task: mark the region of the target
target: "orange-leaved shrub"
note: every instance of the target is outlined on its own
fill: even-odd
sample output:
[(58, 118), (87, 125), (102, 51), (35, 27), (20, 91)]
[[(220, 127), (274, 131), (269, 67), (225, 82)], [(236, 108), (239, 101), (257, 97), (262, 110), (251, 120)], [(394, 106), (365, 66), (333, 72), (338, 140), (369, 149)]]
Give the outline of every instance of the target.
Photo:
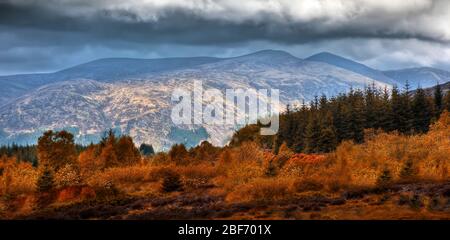
[(259, 148), (257, 144), (253, 142), (244, 142), (241, 146), (229, 149), (230, 152), (221, 155), (217, 167), (223, 171), (215, 180), (215, 183), (226, 190), (232, 190), (238, 185), (250, 182), (253, 179), (264, 176), (264, 165), (263, 167), (264, 158), (264, 154), (263, 150)]
[(78, 167), (70, 164), (68, 164), (58, 170), (55, 175), (55, 180), (56, 186), (60, 188), (72, 186), (77, 186), (82, 184), (82, 180)]
[(15, 158), (1, 157), (0, 160), (0, 194), (3, 195), (7, 194), (10, 195), (15, 195), (33, 193), (35, 190), (35, 185), (38, 178), (38, 173), (37, 169), (32, 166), (31, 163), (21, 162), (17, 162)]

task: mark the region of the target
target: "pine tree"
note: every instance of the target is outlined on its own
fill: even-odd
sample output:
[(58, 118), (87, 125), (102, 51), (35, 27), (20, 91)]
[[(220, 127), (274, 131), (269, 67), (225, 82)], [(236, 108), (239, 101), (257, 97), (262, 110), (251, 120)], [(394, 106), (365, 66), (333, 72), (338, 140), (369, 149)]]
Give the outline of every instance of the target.
[(387, 132), (387, 131), (391, 131), (394, 127), (393, 126), (393, 116), (390, 98), (388, 89), (386, 88), (385, 88), (381, 97), (380, 102), (380, 112), (378, 121), (379, 123), (380, 128)]
[(47, 164), (42, 170), (38, 178), (37, 183), (37, 191), (40, 192), (47, 192), (53, 189), (54, 187), (54, 178), (52, 170)]
[(320, 129), (320, 133), (318, 145), (318, 148), (320, 152), (329, 152), (333, 151), (336, 147), (337, 143), (336, 135), (336, 131), (334, 127), (332, 115), (330, 112), (327, 112), (325, 116), (322, 119)]
[(402, 133), (409, 133), (412, 128), (413, 115), (411, 109), (411, 102), (409, 94), (409, 84), (406, 84), (405, 91), (402, 93), (400, 93), (395, 85), (392, 91), (392, 98), (391, 102), (392, 110), (392, 130), (397, 130)]
[(320, 125), (319, 121), (316, 116), (313, 113), (308, 120), (308, 125), (306, 126), (305, 137), (306, 143), (305, 152), (310, 153), (316, 153), (320, 152), (318, 144), (320, 139)]
[(404, 122), (400, 129), (401, 132), (406, 133), (410, 133), (413, 128), (413, 120), (414, 118), (412, 110), (412, 103), (410, 95), (411, 95), (409, 82), (407, 81), (405, 85), (405, 87), (404, 91), (402, 95), (402, 99), (403, 111), (402, 110), (403, 118)]
[(402, 107), (401, 96), (397, 86), (394, 86), (392, 90), (391, 99), (391, 110), (392, 108), (391, 115), (391, 125), (389, 129), (389, 131), (395, 130), (399, 130), (403, 122), (402, 116), (401, 111), (402, 113)]
[(441, 87), (439, 83), (438, 82), (435, 88), (434, 95), (434, 101), (435, 113), (435, 117), (438, 118), (442, 112), (443, 108), (443, 95)]
[(153, 146), (148, 144), (142, 143), (139, 148), (139, 151), (141, 155), (146, 156), (151, 156), (155, 154), (155, 152)]
[(420, 88), (418, 88), (414, 96), (412, 105), (413, 119), (413, 127), (415, 132), (419, 133), (423, 133), (427, 132), (430, 124), (431, 118), (431, 113), (427, 98), (424, 90)]
[(286, 107), (286, 109), (285, 113), (280, 116), (280, 125), (277, 136), (275, 144), (276, 144), (276, 148), (279, 148), (282, 143), (285, 142), (289, 145), (287, 146), (292, 146), (293, 144), (293, 139), (291, 136), (293, 132), (294, 125), (295, 125), (291, 107), (289, 104)]
[(319, 101), (318, 108), (318, 110), (322, 111), (326, 111), (328, 108), (328, 101), (326, 95), (322, 95)]
[(305, 149), (305, 134), (308, 116), (308, 110), (304, 104), (296, 114), (295, 123), (295, 127), (292, 134), (293, 134), (293, 139), (292, 150), (298, 153), (299, 152), (303, 152)]
[(377, 122), (378, 113), (377, 92), (374, 86), (374, 84), (372, 84), (372, 86), (367, 87), (364, 94), (365, 108), (364, 107), (365, 128), (374, 128), (378, 127), (378, 120)]
[(352, 123), (353, 125), (352, 118), (353, 116), (352, 109), (349, 103), (343, 103), (341, 104), (337, 119), (340, 119), (340, 123), (336, 125), (337, 127), (338, 137), (339, 141), (346, 140), (352, 140), (354, 137)]
[(349, 122), (349, 128), (351, 136), (351, 139), (357, 143), (362, 143), (364, 139), (364, 126), (365, 122), (364, 115), (364, 98), (363, 94), (360, 90), (356, 90), (349, 93), (350, 112), (349, 119), (346, 120)]
[(340, 98), (342, 98), (342, 96), (337, 97), (339, 98), (334, 98), (332, 102), (333, 108), (332, 106), (331, 110), (333, 114), (333, 120), (334, 126), (336, 130), (337, 140), (337, 142), (341, 142), (342, 140), (346, 139), (344, 135), (346, 132), (347, 127), (345, 124), (345, 120), (343, 106), (342, 101), (341, 103)]

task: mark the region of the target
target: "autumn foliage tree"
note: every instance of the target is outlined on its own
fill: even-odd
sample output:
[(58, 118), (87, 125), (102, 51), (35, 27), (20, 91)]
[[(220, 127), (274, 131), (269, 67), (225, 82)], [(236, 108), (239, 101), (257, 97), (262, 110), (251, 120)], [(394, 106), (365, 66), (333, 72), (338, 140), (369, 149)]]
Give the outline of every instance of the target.
[(207, 141), (203, 141), (201, 144), (195, 147), (190, 149), (189, 152), (191, 158), (193, 162), (197, 163), (206, 162), (211, 162), (216, 161), (218, 157), (220, 152), (220, 148), (214, 146), (210, 143)]
[(129, 136), (121, 136), (115, 145), (115, 150), (117, 158), (119, 165), (124, 165), (124, 166), (137, 164), (140, 160), (140, 153), (138, 149), (135, 146), (131, 137)]
[(104, 163), (102, 162), (98, 156), (97, 151), (97, 146), (93, 145), (90, 145), (85, 151), (81, 152), (79, 156), (78, 157), (78, 161), (81, 169), (85, 171), (92, 172), (96, 170), (101, 169), (104, 167)]
[(188, 164), (189, 162), (188, 157), (189, 159), (189, 154), (186, 148), (183, 144), (176, 144), (172, 146), (168, 153), (169, 161), (175, 163), (175, 164), (184, 165)]
[(127, 166), (136, 164), (140, 162), (140, 154), (131, 137), (124, 135), (125, 136), (116, 137), (115, 133), (111, 130), (110, 130), (100, 143), (93, 145), (89, 146), (86, 150), (79, 155), (78, 160), (82, 169), (90, 171), (97, 170), (102, 170), (107, 168), (123, 166)]
[(66, 131), (52, 132), (54, 131), (46, 131), (38, 140), (37, 152), (39, 161), (39, 164), (46, 165), (52, 169), (53, 171), (57, 171), (61, 168), (68, 164), (76, 165), (77, 164), (76, 160), (77, 156), (76, 148), (74, 143), (74, 139), (72, 134)]

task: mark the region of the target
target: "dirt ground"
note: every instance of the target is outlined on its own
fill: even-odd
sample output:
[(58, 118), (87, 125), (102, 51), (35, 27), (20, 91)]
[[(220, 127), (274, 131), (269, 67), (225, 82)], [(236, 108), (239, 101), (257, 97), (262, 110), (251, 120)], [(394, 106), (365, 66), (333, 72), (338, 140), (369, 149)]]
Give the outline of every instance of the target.
[(273, 202), (261, 202), (230, 203), (225, 200), (225, 196), (219, 194), (211, 195), (212, 189), (205, 189), (192, 192), (181, 192), (159, 197), (151, 196), (131, 196), (123, 195), (107, 200), (95, 200), (79, 202), (58, 206), (53, 206), (42, 209), (35, 210), (30, 214), (13, 217), (17, 219), (117, 219), (144, 220), (173, 219), (323, 219), (450, 219), (450, 182), (444, 183), (423, 183), (397, 184), (385, 189), (362, 189), (343, 192), (339, 194), (329, 195), (318, 192), (309, 192), (293, 197), (289, 200)]

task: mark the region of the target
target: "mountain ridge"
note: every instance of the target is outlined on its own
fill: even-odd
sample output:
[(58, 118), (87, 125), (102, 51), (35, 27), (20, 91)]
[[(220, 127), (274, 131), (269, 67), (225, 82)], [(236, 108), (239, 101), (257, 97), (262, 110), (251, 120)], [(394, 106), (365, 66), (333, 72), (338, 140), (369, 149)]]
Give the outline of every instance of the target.
[[(205, 89), (216, 88), (222, 90), (239, 88), (280, 89), (280, 100), (282, 104), (313, 100), (315, 96), (322, 95), (333, 96), (354, 88), (361, 89), (374, 83), (378, 88), (391, 87), (391, 84), (374, 79), (353, 71), (324, 62), (301, 59), (283, 51), (267, 50), (231, 58), (211, 58), (207, 57), (156, 59), (145, 60), (121, 58), (110, 58), (87, 63), (50, 74), (28, 75), (22, 78), (16, 76), (0, 78), (0, 85), (5, 87), (0, 90), (10, 94), (0, 96), (7, 101), (0, 103), (0, 144), (17, 143), (34, 143), (42, 132), (49, 129), (69, 129), (75, 136), (78, 143), (88, 144), (99, 140), (105, 130), (112, 128), (117, 132), (127, 134), (133, 137), (137, 143), (152, 143), (157, 150), (163, 150), (180, 141), (188, 146), (194, 146), (201, 140), (207, 140), (216, 145), (224, 145), (238, 126), (212, 126), (208, 125), (178, 126), (171, 123), (170, 114), (172, 105), (171, 94), (174, 88), (185, 87), (189, 88), (194, 79), (202, 81)], [(146, 69), (149, 64), (159, 65)]]
[(349, 70), (371, 78), (377, 80), (385, 82), (391, 84), (395, 84), (395, 82), (391, 79), (383, 74), (384, 73), (380, 71), (357, 62), (334, 54), (329, 52), (323, 52), (310, 56), (304, 60), (314, 61), (325, 62), (329, 64)]

